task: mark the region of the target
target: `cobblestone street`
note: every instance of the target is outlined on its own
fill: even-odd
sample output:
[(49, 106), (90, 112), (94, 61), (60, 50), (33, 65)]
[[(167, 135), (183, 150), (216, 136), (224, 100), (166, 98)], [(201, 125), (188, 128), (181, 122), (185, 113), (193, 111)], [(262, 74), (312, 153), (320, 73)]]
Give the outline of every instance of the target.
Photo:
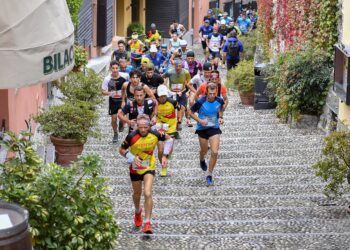
[(194, 133), (194, 128), (185, 127), (181, 134), (182, 139), (176, 141), (174, 157), (170, 162), (169, 177), (163, 178), (157, 176), (154, 186), (154, 201), (153, 222), (155, 234), (149, 239), (145, 239), (138, 233), (133, 233), (133, 207), (131, 195), (131, 186), (126, 161), (117, 152), (121, 140), (126, 136), (126, 132), (121, 133), (118, 145), (111, 144), (112, 133), (106, 106), (101, 108), (100, 126), (102, 133), (101, 140), (94, 139), (89, 141), (85, 148), (85, 153), (99, 153), (104, 159), (106, 164), (102, 174), (109, 178), (112, 189), (110, 194), (115, 204), (116, 215), (122, 231), (119, 237), (120, 249), (345, 249), (349, 248), (350, 222), (345, 209), (349, 201), (349, 195), (345, 195), (341, 200), (329, 203), (325, 199), (322, 193), (323, 183), (316, 177), (310, 166), (320, 155), (322, 135), (319, 131), (294, 130), (279, 122), (272, 110), (256, 111), (252, 108), (239, 105), (239, 96), (235, 93), (230, 93), (230, 106), (226, 112), (218, 163), (214, 173), (215, 186), (206, 187), (205, 176), (199, 166), (197, 137)]

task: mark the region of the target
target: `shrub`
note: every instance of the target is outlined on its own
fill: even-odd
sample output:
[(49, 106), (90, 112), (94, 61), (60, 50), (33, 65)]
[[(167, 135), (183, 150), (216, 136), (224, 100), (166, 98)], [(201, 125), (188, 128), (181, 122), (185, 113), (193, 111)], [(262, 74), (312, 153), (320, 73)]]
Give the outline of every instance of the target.
[(325, 144), (323, 150), (323, 158), (314, 164), (313, 167), (316, 172), (316, 176), (322, 177), (323, 180), (328, 182), (324, 189), (324, 193), (328, 196), (336, 196), (341, 194), (341, 188), (347, 177), (349, 177), (350, 171), (350, 132), (334, 132), (330, 135), (324, 138)]
[(18, 157), (11, 159), (0, 166), (2, 173), (0, 177), (1, 185), (0, 198), (10, 202), (16, 203), (26, 208), (29, 212), (29, 221), (34, 249), (114, 249), (119, 230), (114, 217), (112, 202), (107, 193), (106, 179), (98, 176), (101, 171), (101, 160), (97, 156), (91, 155), (83, 156), (69, 168), (63, 168), (54, 164), (44, 166), (41, 160), (32, 148), (32, 143), (27, 139), (30, 134), (22, 132), (22, 137), (18, 138), (14, 133), (8, 132), (9, 138), (2, 143), (11, 151), (17, 153)]
[(235, 68), (228, 71), (227, 78), (227, 87), (231, 87), (235, 86), (239, 93), (241, 94), (252, 93), (254, 90), (254, 64), (252, 60), (241, 60)]
[(75, 71), (79, 71), (81, 68), (82, 67), (86, 66), (88, 62), (88, 55), (87, 51), (83, 47), (76, 45), (74, 47), (74, 57), (75, 63), (74, 68), (75, 66)]
[(57, 137), (65, 139), (75, 139), (81, 141), (83, 144), (89, 136), (98, 137), (98, 132), (95, 127), (97, 126), (98, 115), (95, 109), (91, 107), (92, 106), (85, 102), (80, 102), (77, 104), (71, 102), (67, 102), (61, 105), (51, 106), (48, 109), (34, 117), (34, 120), (40, 124), (40, 130), (47, 134)]
[(323, 112), (322, 111), (331, 81), (332, 64), (330, 59), (325, 52), (308, 47), (303, 50), (291, 50), (278, 56), (277, 62), (269, 67), (267, 71), (269, 82), (269, 89), (272, 90), (273, 96), (277, 103), (277, 116), (286, 122), (290, 113), (294, 119), (298, 120), (300, 115), (300, 114), (319, 115)]
[(134, 23), (130, 23), (127, 28), (127, 36), (129, 37), (131, 36), (133, 32), (137, 32), (139, 36), (144, 34), (145, 32), (144, 26), (141, 23), (137, 22), (132, 22)]
[(237, 38), (243, 43), (244, 51), (244, 52), (241, 59), (246, 60), (254, 60), (255, 50), (256, 52), (257, 40), (257, 32), (256, 30), (252, 30), (252, 31), (247, 33), (247, 35), (242, 35)]
[(100, 76), (91, 69), (87, 69), (86, 74), (83, 72), (70, 72), (65, 81), (59, 83), (57, 86), (63, 94), (64, 96), (63, 100), (66, 101), (75, 103), (81, 101), (86, 102), (94, 106), (101, 104), (103, 100), (101, 93), (101, 84), (102, 80)]

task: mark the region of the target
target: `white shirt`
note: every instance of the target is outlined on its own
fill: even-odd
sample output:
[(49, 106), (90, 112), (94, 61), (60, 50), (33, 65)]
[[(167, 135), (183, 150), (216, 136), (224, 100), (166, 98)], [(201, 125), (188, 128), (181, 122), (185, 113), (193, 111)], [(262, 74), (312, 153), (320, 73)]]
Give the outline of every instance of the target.
[[(102, 84), (102, 88), (104, 91), (108, 91), (108, 84), (112, 77), (111, 78), (111, 74), (107, 75), (104, 79)], [(128, 83), (129, 80), (129, 75), (128, 73), (120, 72), (119, 71), (119, 76), (124, 78)]]

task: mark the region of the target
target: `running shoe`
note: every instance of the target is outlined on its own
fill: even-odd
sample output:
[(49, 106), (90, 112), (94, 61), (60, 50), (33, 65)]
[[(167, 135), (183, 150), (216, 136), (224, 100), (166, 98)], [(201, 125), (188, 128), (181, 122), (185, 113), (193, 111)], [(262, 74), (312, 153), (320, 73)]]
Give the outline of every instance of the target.
[(167, 168), (165, 167), (163, 167), (160, 172), (160, 176), (162, 177), (166, 177), (167, 175)]
[(189, 127), (193, 127), (193, 125), (190, 119), (188, 119), (187, 122), (187, 126)]
[(207, 185), (209, 186), (214, 185), (214, 180), (213, 182), (212, 175), (211, 177), (210, 175), (206, 177)]
[(151, 226), (151, 222), (146, 222), (144, 225), (143, 233), (148, 234), (153, 234), (153, 231)]
[(207, 171), (207, 167), (208, 168), (206, 163), (204, 159), (203, 161), (200, 161), (200, 166), (203, 171)]
[(136, 227), (141, 227), (143, 222), (142, 217), (142, 210), (141, 208), (139, 213), (136, 213), (135, 211), (134, 218), (134, 222)]
[(113, 143), (117, 143), (118, 139), (118, 133), (116, 132), (114, 132), (114, 135), (112, 141)]
[(174, 137), (176, 140), (181, 139), (181, 138), (178, 132), (175, 132), (174, 135)]
[(124, 128), (124, 125), (122, 121), (119, 121), (118, 127), (118, 131), (121, 132), (123, 132)]

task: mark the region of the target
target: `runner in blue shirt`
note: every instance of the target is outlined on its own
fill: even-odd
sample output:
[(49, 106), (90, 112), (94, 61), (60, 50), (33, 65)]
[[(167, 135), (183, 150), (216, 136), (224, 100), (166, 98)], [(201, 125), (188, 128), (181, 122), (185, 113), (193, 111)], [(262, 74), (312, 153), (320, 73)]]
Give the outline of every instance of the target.
[(166, 73), (169, 67), (171, 54), (167, 51), (167, 45), (165, 44), (161, 44), (160, 49), (161, 47), (161, 51), (157, 53), (160, 57), (160, 66), (159, 73), (163, 74)]
[(244, 12), (240, 15), (242, 16), (237, 19), (237, 25), (242, 33), (242, 34), (246, 34), (252, 30), (252, 27), (251, 22), (247, 17), (246, 19), (246, 14)]
[[(198, 134), (199, 141), (200, 147), (200, 166), (203, 171), (208, 171), (206, 179), (208, 186), (214, 184), (212, 176), (212, 173), (217, 161), (220, 141), (220, 134), (222, 133), (219, 126), (224, 123), (223, 116), (224, 109), (223, 108), (224, 104), (224, 100), (220, 97), (217, 96), (217, 85), (213, 83), (209, 83), (207, 86), (207, 95), (202, 97), (197, 100), (191, 108), (189, 113), (192, 118), (197, 122), (196, 134)], [(211, 152), (209, 163), (209, 170), (206, 163), (205, 158), (208, 151), (208, 143), (210, 144), (210, 148)], [(198, 112), (198, 115), (194, 114)]]
[(161, 56), (162, 55), (158, 54), (158, 49), (157, 51), (156, 45), (151, 45), (150, 49), (150, 53), (146, 55), (147, 59), (148, 57), (152, 63), (157, 71), (159, 70), (161, 63)]
[(199, 30), (199, 34), (201, 39), (202, 46), (204, 55), (206, 55), (205, 56), (207, 60), (209, 55), (208, 52), (206, 50), (207, 47), (206, 40), (208, 37), (213, 31), (213, 26), (210, 25), (210, 21), (211, 20), (207, 19), (204, 21), (204, 25), (201, 26)]
[[(237, 35), (235, 30), (234, 30), (229, 33), (229, 37), (226, 41), (223, 47), (224, 57), (226, 57), (227, 66), (227, 70), (229, 70), (232, 68), (236, 67), (238, 63), (240, 60), (240, 54), (243, 53), (244, 49), (242, 42), (237, 38)], [(231, 49), (230, 47), (231, 44)]]

